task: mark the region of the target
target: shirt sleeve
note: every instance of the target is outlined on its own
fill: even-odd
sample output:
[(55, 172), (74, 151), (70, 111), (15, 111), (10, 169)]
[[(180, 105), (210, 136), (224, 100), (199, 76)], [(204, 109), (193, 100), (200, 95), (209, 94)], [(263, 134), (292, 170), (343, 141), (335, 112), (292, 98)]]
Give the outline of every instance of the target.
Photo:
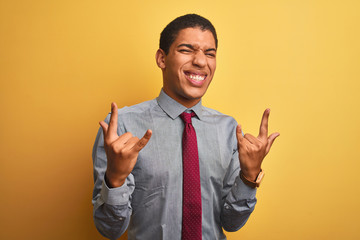
[[(106, 184), (104, 177), (107, 165), (107, 159), (104, 147), (104, 138), (102, 129), (100, 128), (97, 135), (93, 149), (93, 156), (94, 186), (92, 203), (94, 207), (93, 210), (93, 216), (96, 228), (104, 236), (110, 239), (117, 239), (125, 232), (129, 224), (130, 218), (132, 212), (131, 203), (131, 195), (135, 188), (133, 175), (131, 174), (128, 176), (125, 182), (121, 187), (113, 188), (109, 188)], [(118, 127), (118, 133), (121, 134), (122, 130)], [(109, 115), (105, 120), (105, 122), (109, 122)]]
[(224, 202), (221, 214), (221, 220), (222, 226), (225, 230), (229, 232), (233, 232), (239, 230), (247, 221), (250, 215), (253, 211), (257, 202), (256, 195), (257, 190), (250, 187), (244, 184), (240, 177), (240, 165), (238, 156), (238, 152), (239, 151), (235, 150), (232, 157), (230, 164), (223, 183), (224, 189)]

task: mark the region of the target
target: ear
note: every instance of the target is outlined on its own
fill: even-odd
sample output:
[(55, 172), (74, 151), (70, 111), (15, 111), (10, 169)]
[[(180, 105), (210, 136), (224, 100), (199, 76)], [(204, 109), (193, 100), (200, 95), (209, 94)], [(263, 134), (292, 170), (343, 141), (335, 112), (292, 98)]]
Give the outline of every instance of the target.
[(165, 59), (166, 55), (164, 51), (163, 50), (159, 48), (156, 53), (156, 61), (159, 68), (164, 69), (165, 67)]

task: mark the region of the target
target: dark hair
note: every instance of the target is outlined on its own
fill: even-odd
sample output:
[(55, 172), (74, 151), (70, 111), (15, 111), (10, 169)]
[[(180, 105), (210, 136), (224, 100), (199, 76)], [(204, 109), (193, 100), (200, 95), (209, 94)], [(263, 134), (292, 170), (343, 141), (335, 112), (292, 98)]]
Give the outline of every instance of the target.
[(159, 46), (165, 53), (167, 55), (169, 51), (171, 45), (175, 40), (177, 36), (179, 31), (186, 28), (195, 28), (197, 27), (204, 31), (207, 30), (211, 31), (215, 40), (216, 47), (217, 49), (218, 43), (217, 36), (215, 28), (209, 20), (203, 17), (196, 14), (186, 14), (188, 15), (181, 16), (175, 19), (167, 25), (161, 33), (160, 38), (160, 42)]

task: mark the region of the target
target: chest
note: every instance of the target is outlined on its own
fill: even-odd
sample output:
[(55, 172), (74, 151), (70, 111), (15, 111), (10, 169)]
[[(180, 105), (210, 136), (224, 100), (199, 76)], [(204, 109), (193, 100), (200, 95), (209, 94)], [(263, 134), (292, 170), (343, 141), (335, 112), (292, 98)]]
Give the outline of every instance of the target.
[[(140, 135), (148, 129), (152, 129), (153, 133), (152, 137), (146, 147), (140, 153), (136, 164), (132, 172), (135, 178), (136, 188), (140, 188), (144, 190), (160, 187), (171, 188), (178, 187), (182, 184), (183, 174), (182, 141), (184, 126), (182, 121), (164, 119), (155, 123), (149, 123), (149, 125), (134, 129), (127, 129), (133, 132), (139, 132)], [(219, 186), (216, 187), (222, 187), (222, 182), (232, 157), (233, 150), (226, 138), (224, 138), (217, 125), (199, 121), (194, 121), (193, 123), (196, 133), (200, 172), (200, 177), (202, 184), (211, 181)]]

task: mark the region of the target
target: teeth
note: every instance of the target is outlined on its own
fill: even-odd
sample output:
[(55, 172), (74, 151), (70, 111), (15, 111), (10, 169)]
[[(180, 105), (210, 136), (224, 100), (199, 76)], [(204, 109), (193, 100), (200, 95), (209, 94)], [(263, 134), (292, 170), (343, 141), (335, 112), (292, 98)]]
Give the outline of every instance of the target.
[(194, 80), (201, 81), (203, 81), (205, 78), (205, 76), (196, 75), (192, 75), (192, 73), (189, 77)]

